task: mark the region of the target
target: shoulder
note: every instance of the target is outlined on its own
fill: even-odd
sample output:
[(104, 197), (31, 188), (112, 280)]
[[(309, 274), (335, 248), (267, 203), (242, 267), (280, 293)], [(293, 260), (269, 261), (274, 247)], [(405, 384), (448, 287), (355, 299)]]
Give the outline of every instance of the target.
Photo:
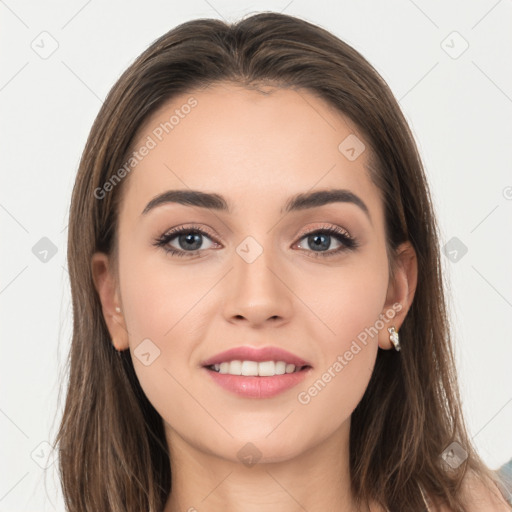
[[(512, 507), (504, 498), (497, 485), (491, 481), (485, 483), (479, 478), (469, 472), (464, 479), (462, 485), (462, 492), (467, 501), (468, 505), (465, 512), (512, 512)], [(431, 512), (451, 512), (453, 511), (445, 505), (431, 508)]]

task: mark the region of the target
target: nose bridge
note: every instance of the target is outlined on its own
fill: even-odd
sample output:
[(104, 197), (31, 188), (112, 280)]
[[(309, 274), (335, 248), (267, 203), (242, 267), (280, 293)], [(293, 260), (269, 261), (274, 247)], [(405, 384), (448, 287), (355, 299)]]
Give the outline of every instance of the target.
[(291, 293), (284, 284), (284, 276), (280, 276), (278, 258), (272, 245), (270, 236), (265, 237), (265, 246), (253, 237), (248, 235), (237, 247), (234, 255), (233, 270), (230, 275), (225, 306), (225, 314), (228, 319), (243, 317), (252, 323), (257, 324), (264, 322), (269, 319), (285, 319), (289, 317), (291, 306)]

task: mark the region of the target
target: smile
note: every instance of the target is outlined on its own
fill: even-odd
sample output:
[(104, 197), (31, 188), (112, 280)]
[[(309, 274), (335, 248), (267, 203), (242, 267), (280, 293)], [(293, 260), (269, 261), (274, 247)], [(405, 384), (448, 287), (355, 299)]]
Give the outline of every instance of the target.
[(267, 361), (261, 362), (246, 360), (242, 361), (238, 360), (234, 360), (208, 366), (208, 368), (219, 373), (224, 374), (248, 376), (256, 376), (265, 377), (277, 375), (282, 375), (297, 372), (307, 367), (307, 365), (301, 366), (296, 366), (293, 364), (282, 361)]

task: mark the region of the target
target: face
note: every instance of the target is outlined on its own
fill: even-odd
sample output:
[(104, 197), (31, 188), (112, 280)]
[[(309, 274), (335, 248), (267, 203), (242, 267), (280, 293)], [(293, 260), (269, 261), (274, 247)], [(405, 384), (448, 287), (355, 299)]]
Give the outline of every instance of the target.
[[(380, 342), (390, 337), (386, 327), (398, 325), (396, 303), (390, 294), (382, 201), (366, 170), (369, 149), (361, 151), (364, 139), (350, 122), (310, 92), (269, 88), (267, 95), (226, 84), (220, 84), (174, 98), (149, 119), (138, 134), (134, 148), (149, 147), (128, 176), (119, 218), (119, 279), (115, 298), (123, 311), (116, 322), (125, 326), (116, 333), (118, 345), (130, 350), (136, 372), (145, 394), (165, 421), (168, 436), (177, 436), (200, 451), (234, 461), (240, 460), (240, 449), (250, 442), (257, 448), (262, 462), (291, 459), (347, 427), (352, 413), (368, 385)], [(229, 377), (202, 366), (205, 361), (224, 351), (241, 347), (282, 349), (307, 362), (307, 367), (298, 373), (275, 376)], [(175, 190), (221, 195), (223, 200), (184, 204), (172, 201), (146, 206), (159, 195)], [(297, 204), (286, 210), (295, 196), (342, 189), (353, 194)], [(286, 357), (279, 353), (264, 360), (283, 361)], [(357, 196), (359, 201), (339, 200)], [(234, 359), (251, 360), (247, 354)], [(268, 383), (253, 384), (266, 378)]]

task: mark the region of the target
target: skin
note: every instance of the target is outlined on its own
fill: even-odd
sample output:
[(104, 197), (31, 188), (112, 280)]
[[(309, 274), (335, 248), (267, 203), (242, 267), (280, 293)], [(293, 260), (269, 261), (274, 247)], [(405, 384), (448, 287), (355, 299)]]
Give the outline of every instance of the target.
[[(351, 162), (337, 147), (352, 132), (365, 142), (352, 123), (310, 92), (275, 89), (264, 94), (229, 84), (217, 85), (172, 99), (144, 124), (134, 146), (139, 147), (155, 128), (193, 95), (199, 103), (136, 167), (127, 179), (119, 220), (119, 276), (114, 275), (108, 254), (95, 253), (91, 265), (106, 322), (117, 349), (130, 351), (143, 390), (165, 422), (172, 467), (172, 491), (164, 512), (195, 510), (253, 512), (269, 506), (273, 511), (322, 510), (356, 511), (350, 492), (348, 458), (350, 419), (370, 380), (378, 350), (392, 350), (387, 327), (393, 325), (399, 330), (413, 299), (417, 280), (417, 258), (409, 242), (399, 247), (396, 279), (390, 281), (385, 244), (383, 203), (366, 170), (369, 148)], [(226, 349), (242, 345), (279, 346), (307, 360), (313, 368), (303, 383), (270, 399), (253, 399), (236, 396), (214, 384), (199, 362)], [(296, 397), (319, 379), (365, 328), (370, 327), (396, 303), (403, 307), (358, 353), (308, 404), (301, 404)], [(358, 195), (367, 205), (371, 220), (353, 203), (335, 203), (284, 215), (279, 212), (291, 194), (342, 187)], [(232, 213), (170, 203), (140, 215), (150, 199), (169, 189), (192, 189), (221, 194), (233, 205)], [(200, 256), (174, 257), (152, 243), (171, 228), (194, 223), (214, 235), (203, 239)], [(321, 256), (304, 235), (326, 226), (341, 227), (359, 242), (359, 247), (329, 257)], [(264, 252), (249, 264), (235, 250), (248, 235), (255, 239)], [(161, 353), (148, 367), (135, 356), (135, 348), (148, 337)], [(244, 465), (237, 454), (248, 442), (256, 447), (261, 457), (256, 465)], [(330, 252), (343, 244), (331, 236)], [(186, 251), (177, 237), (168, 245)], [(371, 503), (372, 512), (383, 510)]]

